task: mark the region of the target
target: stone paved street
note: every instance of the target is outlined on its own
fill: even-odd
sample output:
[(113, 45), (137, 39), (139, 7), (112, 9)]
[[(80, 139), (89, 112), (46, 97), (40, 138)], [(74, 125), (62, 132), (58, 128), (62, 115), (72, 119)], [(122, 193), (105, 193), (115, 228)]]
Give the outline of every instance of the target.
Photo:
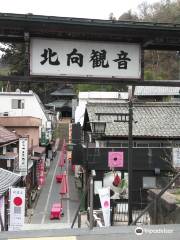
[(77, 189), (75, 186), (74, 176), (72, 171), (71, 170), (70, 166), (68, 166), (68, 174), (69, 192), (62, 200), (63, 210), (64, 215), (60, 220), (56, 219), (50, 220), (50, 212), (52, 204), (56, 202), (59, 203), (61, 202), (61, 195), (59, 194), (60, 190), (60, 183), (57, 183), (55, 178), (57, 173), (63, 172), (66, 168), (67, 166), (64, 166), (61, 171), (61, 169), (58, 165), (58, 161), (60, 152), (58, 152), (55, 158), (51, 163), (51, 166), (48, 172), (45, 185), (42, 188), (36, 205), (34, 209), (33, 210), (33, 216), (26, 222), (30, 222), (27, 224), (25, 224), (24, 229), (43, 229), (48, 224), (52, 225), (53, 223), (54, 228), (69, 227), (70, 227), (71, 224), (75, 215), (75, 213), (78, 207), (79, 202), (79, 198)]

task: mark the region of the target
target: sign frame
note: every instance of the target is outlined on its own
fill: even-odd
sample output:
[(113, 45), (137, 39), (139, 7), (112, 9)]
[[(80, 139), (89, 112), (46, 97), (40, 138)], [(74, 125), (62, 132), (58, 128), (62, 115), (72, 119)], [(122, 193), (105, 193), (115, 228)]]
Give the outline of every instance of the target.
[[(62, 39), (33, 38), (32, 38), (30, 40), (30, 76), (40, 76), (63, 77), (70, 77), (93, 78), (97, 78), (101, 79), (108, 78), (110, 81), (116, 79), (125, 79), (127, 80), (132, 79), (141, 80), (142, 76), (141, 65), (142, 52), (141, 48), (141, 44), (135, 43), (93, 41)], [(79, 67), (78, 63), (70, 62), (70, 66), (67, 66), (67, 55), (72, 54), (72, 50), (76, 49), (76, 55), (82, 53), (83, 57), (84, 57), (85, 67), (83, 66)], [(96, 50), (102, 58), (103, 52), (101, 51), (106, 50), (107, 56), (104, 56), (104, 61), (99, 62), (100, 66), (92, 68), (91, 56), (93, 50)], [(118, 69), (119, 63), (117, 57), (124, 51), (124, 57), (127, 63), (127, 69)], [(130, 54), (126, 51), (129, 49), (131, 50)], [(107, 69), (107, 62), (110, 65)], [(39, 63), (43, 62), (43, 66)], [(54, 64), (60, 64), (58, 65), (52, 65)]]
[[(10, 205), (10, 215), (9, 226), (9, 230), (12, 231), (16, 229), (16, 230), (20, 230), (22, 226), (23, 227), (25, 219), (25, 199), (26, 189), (24, 188), (12, 187), (11, 186), (9, 190), (10, 196), (9, 195)], [(17, 199), (17, 203), (16, 204), (15, 199)]]

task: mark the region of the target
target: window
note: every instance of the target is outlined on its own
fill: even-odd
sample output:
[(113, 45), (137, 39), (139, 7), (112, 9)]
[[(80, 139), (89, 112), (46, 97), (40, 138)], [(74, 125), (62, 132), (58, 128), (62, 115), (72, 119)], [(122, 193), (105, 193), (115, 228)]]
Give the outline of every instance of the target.
[(153, 143), (149, 143), (149, 147), (160, 147), (161, 145), (159, 141), (159, 143), (157, 142), (151, 142)]
[(12, 109), (24, 109), (24, 100), (22, 99), (12, 99)]
[(148, 143), (137, 143), (137, 147), (148, 147)]

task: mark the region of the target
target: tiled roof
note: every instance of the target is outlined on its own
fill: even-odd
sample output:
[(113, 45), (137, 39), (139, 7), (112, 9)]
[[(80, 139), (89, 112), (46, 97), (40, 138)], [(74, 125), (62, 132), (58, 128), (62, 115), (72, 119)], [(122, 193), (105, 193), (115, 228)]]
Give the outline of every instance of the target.
[[(133, 136), (142, 137), (180, 137), (180, 103), (133, 103)], [(86, 105), (90, 123), (92, 121), (98, 121), (98, 117), (96, 113), (128, 113), (128, 107), (127, 103), (113, 104), (93, 104), (91, 103)], [(128, 136), (128, 122), (113, 122), (118, 117), (114, 116), (100, 115), (100, 121), (106, 121), (106, 127), (105, 136)]]
[(135, 89), (134, 95), (137, 96), (173, 96), (180, 95), (180, 87), (176, 87), (160, 86), (136, 86)]
[(18, 140), (18, 138), (16, 134), (12, 132), (11, 132), (5, 128), (1, 126), (0, 127), (0, 144), (2, 144), (17, 140)]
[(0, 155), (0, 160), (9, 160), (7, 159), (15, 160), (16, 157), (17, 159), (18, 155), (19, 154), (12, 152), (6, 152), (6, 154)]
[(79, 92), (79, 94), (78, 98), (81, 99), (89, 99), (87, 100), (91, 99), (93, 100), (98, 99), (107, 100), (115, 100), (119, 99), (120, 100), (124, 99), (128, 99), (128, 92), (111, 92), (95, 91), (91, 91), (89, 92)]
[(0, 195), (1, 195), (6, 192), (9, 188), (10, 187), (14, 185), (21, 177), (21, 176), (10, 171), (0, 168)]
[(60, 108), (67, 107), (72, 108), (72, 100), (58, 100), (45, 104), (45, 106), (50, 107), (54, 107), (55, 105), (56, 108)]
[(75, 91), (74, 93), (73, 86), (68, 84), (66, 85), (64, 85), (59, 88), (55, 91), (50, 94), (50, 95), (55, 96), (76, 96)]
[(43, 154), (45, 151), (45, 147), (35, 146), (37, 147), (33, 147), (33, 151), (37, 153)]

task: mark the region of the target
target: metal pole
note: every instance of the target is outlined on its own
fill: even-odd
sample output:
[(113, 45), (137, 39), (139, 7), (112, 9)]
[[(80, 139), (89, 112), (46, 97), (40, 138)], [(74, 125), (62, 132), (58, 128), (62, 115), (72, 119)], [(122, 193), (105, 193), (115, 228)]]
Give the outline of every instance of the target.
[(81, 228), (81, 213), (79, 211), (78, 216), (78, 228)]
[(94, 222), (93, 221), (93, 177), (91, 173), (90, 178), (90, 215), (89, 213), (90, 221), (90, 229), (93, 229)]
[(155, 199), (154, 204), (154, 218), (156, 226), (158, 223), (158, 213), (157, 215), (158, 209), (158, 201), (159, 200)]
[(132, 130), (133, 112), (132, 95), (132, 87), (130, 87), (129, 92), (129, 119), (128, 126), (129, 130), (128, 137), (128, 224), (129, 226), (132, 222), (132, 194), (133, 196), (132, 190), (132, 186), (133, 180), (132, 175), (133, 171), (132, 166), (132, 155), (133, 141)]
[[(65, 157), (66, 171), (66, 175), (68, 183), (69, 185), (69, 161), (67, 151), (67, 146), (66, 144), (66, 148), (65, 151), (66, 149), (65, 153)], [(67, 199), (71, 198), (70, 197), (69, 192), (68, 190), (66, 197), (67, 195)], [(64, 149), (63, 150), (64, 152)]]

